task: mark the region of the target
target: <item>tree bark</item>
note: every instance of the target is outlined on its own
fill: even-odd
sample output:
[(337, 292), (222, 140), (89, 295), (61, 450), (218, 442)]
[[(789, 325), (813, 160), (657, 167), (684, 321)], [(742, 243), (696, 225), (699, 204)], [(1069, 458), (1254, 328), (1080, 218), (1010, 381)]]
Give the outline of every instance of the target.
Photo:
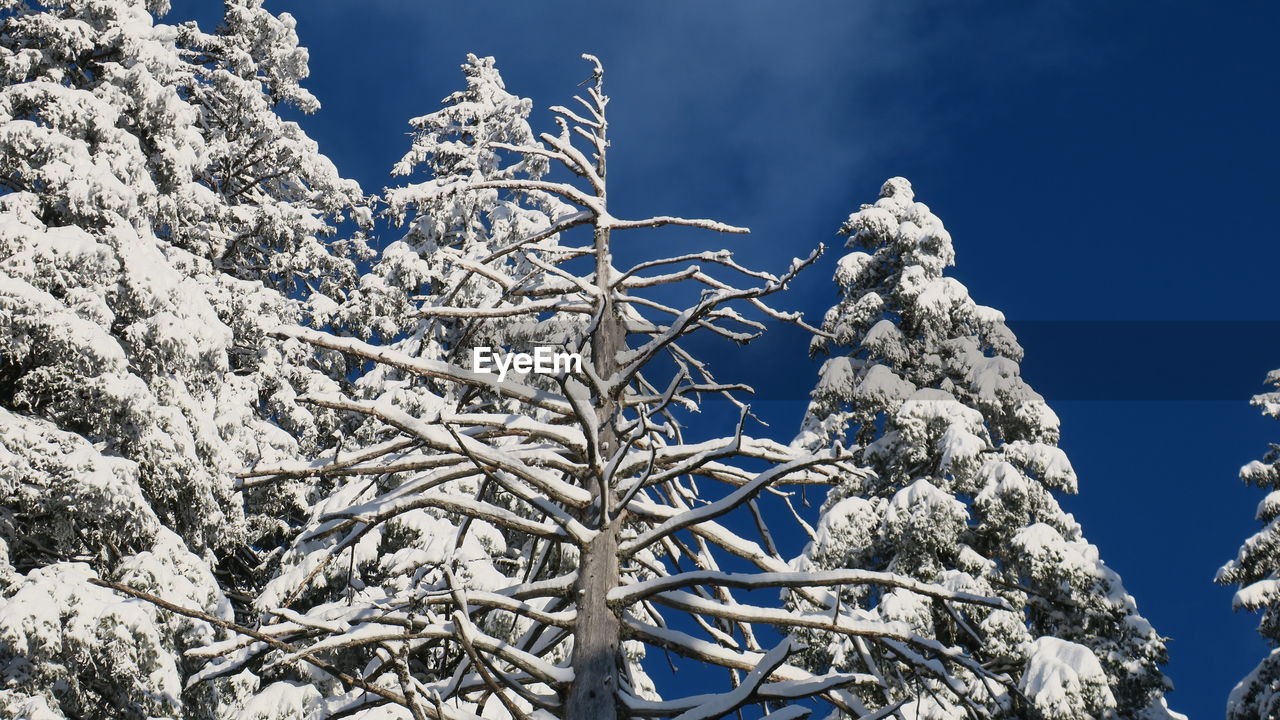
[(606, 603), (607, 592), (619, 584), (616, 523), (610, 523), (584, 548), (577, 586), (578, 613), (575, 627), (572, 665), (575, 675), (566, 703), (566, 720), (612, 720), (620, 716), (617, 697), (619, 674), (618, 666), (621, 629), (619, 618)]
[[(609, 509), (615, 501), (611, 486), (602, 478), (593, 478), (593, 508), (595, 524), (599, 532), (582, 550), (576, 593), (577, 608), (572, 665), (575, 675), (565, 706), (565, 720), (613, 720), (623, 715), (618, 701), (621, 624), (619, 618), (606, 602), (608, 592), (619, 585), (618, 531), (620, 519), (609, 517)], [(614, 304), (610, 286), (612, 271), (609, 229), (597, 227), (595, 233), (596, 284), (603, 306), (600, 321), (591, 340), (593, 367), (598, 377), (608, 379), (618, 371), (617, 353), (625, 346), (625, 330)], [(619, 446), (615, 423), (618, 397), (599, 397), (596, 409), (600, 434), (598, 446), (605, 465)], [(605, 173), (604, 153), (602, 148), (597, 157), (597, 170), (602, 180)], [(601, 191), (602, 206), (605, 199)]]

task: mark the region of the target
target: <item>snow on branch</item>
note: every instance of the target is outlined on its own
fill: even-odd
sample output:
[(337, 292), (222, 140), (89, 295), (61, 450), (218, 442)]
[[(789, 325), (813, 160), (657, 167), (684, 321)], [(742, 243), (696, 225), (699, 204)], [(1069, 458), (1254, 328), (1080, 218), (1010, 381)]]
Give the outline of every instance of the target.
[(619, 606), (626, 606), (651, 596), (683, 588), (705, 584), (751, 590), (764, 588), (829, 587), (858, 584), (902, 588), (920, 595), (946, 600), (1009, 610), (1007, 601), (950, 590), (940, 585), (925, 583), (891, 573), (853, 569), (801, 572), (726, 573), (715, 571), (694, 571), (654, 578), (615, 589), (608, 594), (610, 602)]

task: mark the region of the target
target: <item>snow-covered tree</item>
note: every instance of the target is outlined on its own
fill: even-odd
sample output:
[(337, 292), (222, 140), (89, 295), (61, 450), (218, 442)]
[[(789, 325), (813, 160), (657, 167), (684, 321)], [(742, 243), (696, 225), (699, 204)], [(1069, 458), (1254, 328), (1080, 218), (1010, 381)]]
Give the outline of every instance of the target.
[[(955, 263), (951, 239), (943, 224), (915, 195), (905, 178), (885, 182), (878, 201), (852, 214), (842, 229), (854, 251), (841, 258), (835, 275), (841, 299), (828, 313), (812, 351), (833, 355), (824, 364), (797, 445), (810, 449), (849, 446), (857, 464), (873, 472), (846, 478), (830, 492), (815, 537), (798, 564), (807, 569), (859, 568), (895, 573), (955, 590), (1005, 599), (1010, 608), (978, 608), (964, 621), (909, 590), (872, 593), (853, 585), (842, 592), (842, 601), (890, 622), (905, 623), (922, 636), (962, 646), (986, 667), (1008, 675), (1020, 691), (1000, 701), (1009, 717), (1041, 716), (1058, 719), (1161, 717), (1168, 682), (1157, 667), (1166, 657), (1163, 640), (1140, 614), (1117, 574), (1105, 565), (1072, 516), (1061, 509), (1054, 493), (1076, 493), (1076, 475), (1059, 446), (1059, 420), (1046, 403), (1020, 376), (1021, 349), (1000, 312), (974, 303), (963, 286), (944, 272)], [(951, 692), (929, 680), (870, 690), (866, 701), (878, 707), (905, 703), (906, 717), (963, 717), (965, 710)], [(809, 658), (815, 666), (851, 671), (893, 667), (897, 663), (851, 639), (836, 639)]]
[[(141, 488), (139, 464), (105, 453), (80, 435), (61, 431), (53, 423), (0, 410), (0, 495), (4, 500), (4, 515), (0, 519), (0, 654), (4, 685), (0, 690), (0, 713), (6, 717), (39, 719), (70, 718), (210, 717), (232, 687), (206, 688), (184, 696), (185, 667), (179, 648), (198, 646), (218, 638), (208, 624), (165, 614), (147, 603), (131, 602), (92, 584), (101, 569), (110, 568), (113, 578), (230, 619), (232, 611), (207, 564), (157, 518)], [(184, 712), (195, 706), (211, 712)]]
[[(432, 306), (513, 307), (536, 300), (537, 294), (513, 295), (479, 271), (492, 265), (502, 275), (519, 279), (540, 272), (537, 264), (556, 250), (556, 233), (535, 237), (552, 226), (552, 218), (570, 211), (555, 195), (536, 189), (513, 192), (490, 188), (465, 192), (449, 192), (450, 187), (521, 178), (538, 181), (549, 169), (547, 157), (520, 155), (509, 148), (528, 146), (537, 141), (528, 121), (533, 102), (508, 92), (493, 59), (469, 55), (462, 67), (467, 87), (444, 98), (444, 108), (410, 121), (415, 131), (411, 147), (391, 172), (400, 177), (426, 174), (422, 182), (386, 189), (387, 217), (407, 230), (404, 237), (386, 247), (349, 302), (350, 324), (412, 356), (464, 358), (471, 347), (492, 344), (497, 336), (509, 342), (548, 330), (524, 317), (490, 318), (485, 322), (427, 312)], [(392, 368), (381, 368), (364, 379), (373, 392), (400, 377)], [(512, 244), (525, 241), (521, 252), (509, 252)]]
[[(284, 60), (292, 26), (248, 2), (228, 2), (226, 26), (215, 37), (153, 21), (168, 3), (133, 0), (39, 2), (0, 2), (0, 151), (0, 318), (0, 567), (0, 708), (7, 717), (209, 717), (238, 693), (235, 681), (185, 692), (183, 649), (212, 639), (209, 625), (180, 620), (87, 583), (109, 576), (229, 619), (233, 612), (215, 576), (228, 588), (245, 569), (248, 528), (231, 473), (259, 459), (294, 456), (300, 441), (316, 449), (321, 422), (292, 400), (298, 392), (338, 387), (313, 354), (265, 336), (261, 326), (303, 321), (322, 277), (352, 270), (352, 263), (321, 243), (326, 219), (360, 198), (296, 127), (273, 116), (272, 104), (300, 97), (288, 87), (306, 70)], [(243, 146), (258, 135), (273, 144), (262, 158)], [(242, 240), (250, 235), (270, 244), (254, 254)], [(273, 221), (289, 231), (274, 236)]]
[(204, 33), (192, 22), (179, 27), (178, 41), (189, 72), (180, 93), (197, 109), (207, 157), (194, 175), (201, 188), (194, 203), (198, 212), (176, 227), (176, 243), (214, 261), (217, 268), (237, 278), (262, 281), (272, 288), (309, 297), (337, 298), (356, 280), (353, 258), (362, 255), (358, 234), (337, 243), (325, 241), (336, 232), (333, 221), (347, 214), (367, 225), (368, 211), (358, 184), (342, 176), (297, 123), (282, 119), (279, 106), (290, 105), (306, 113), (315, 112), (320, 104), (300, 83), (308, 74), (306, 49), (299, 47), (293, 19), (287, 13), (277, 16), (262, 7), (262, 0), (227, 0), (223, 25), (212, 33)]
[[(1263, 612), (1258, 632), (1272, 645), (1280, 645), (1280, 523), (1276, 522), (1280, 514), (1280, 444), (1273, 443), (1263, 459), (1253, 461), (1241, 468), (1239, 477), (1246, 483), (1269, 491), (1257, 507), (1256, 517), (1265, 527), (1244, 542), (1235, 558), (1219, 570), (1216, 579), (1218, 583), (1238, 585), (1233, 604), (1235, 608)], [(1228, 720), (1260, 720), (1280, 715), (1280, 649), (1273, 650), (1233, 690), (1228, 701), (1227, 714)], [(1268, 417), (1280, 419), (1280, 369), (1268, 374), (1267, 383), (1278, 389), (1254, 396), (1251, 401)]]
[[(567, 364), (540, 376), (522, 366), (504, 377), (470, 367), (470, 358), (430, 357), (313, 329), (282, 326), (275, 334), (399, 371), (417, 392), (406, 408), (403, 394), (316, 393), (305, 399), (315, 405), (348, 412), (378, 426), (365, 445), (311, 460), (252, 470), (244, 482), (263, 485), (303, 477), (336, 481), (335, 490), (316, 507), (274, 578), (256, 600), (259, 618), (230, 621), (116, 582), (115, 590), (238, 634), (193, 653), (208, 660), (197, 679), (237, 676), (247, 669), (273, 681), (243, 707), (241, 717), (566, 718), (652, 717), (717, 718), (743, 708), (778, 720), (805, 717), (823, 702), (852, 716), (865, 717), (867, 688), (889, 691), (907, 677), (928, 677), (981, 718), (995, 711), (962, 677), (1008, 694), (1016, 689), (957, 646), (843, 601), (842, 587), (906, 592), (959, 619), (1010, 609), (1008, 602), (889, 572), (855, 569), (796, 571), (779, 551), (759, 503), (790, 504), (790, 487), (864, 477), (845, 450), (796, 448), (746, 435), (750, 411), (737, 397), (745, 388), (716, 380), (685, 343), (697, 331), (745, 343), (761, 331), (763, 318), (804, 323), (767, 305), (817, 254), (778, 275), (742, 268), (727, 251), (696, 251), (615, 268), (614, 242), (620, 231), (676, 225), (736, 234), (746, 230), (716, 222), (663, 216), (625, 221), (609, 213), (606, 182), (607, 104), (599, 62), (588, 55), (596, 74), (578, 109), (552, 108), (562, 120), (559, 134), (491, 141), (493, 148), (554, 162), (578, 178), (574, 183), (536, 179), (531, 163), (506, 177), (483, 175), (437, 184), (425, 199), (448, 208), (448, 196), (494, 191), (499, 199), (554, 194), (566, 209), (499, 252), (466, 261), (471, 274), (449, 274), (418, 307), (422, 315), (487, 322), (565, 316), (586, 319), (554, 350), (581, 355), (581, 369)], [(801, 633), (819, 630), (856, 640), (895, 666), (814, 673), (797, 665)], [(740, 406), (742, 419), (722, 437), (687, 439), (681, 418), (710, 393)], [(724, 691), (672, 695), (655, 671), (654, 655), (726, 673)], [(479, 277), (502, 295), (468, 294), (477, 304), (445, 304)], [(690, 281), (699, 289), (690, 305), (672, 306), (669, 286)], [(576, 228), (590, 229), (589, 242), (570, 243)], [(1062, 676), (1048, 658), (1044, 675)], [(1046, 641), (1046, 658), (1064, 654)]]
[[(173, 230), (173, 243), (213, 262), (204, 272), (206, 294), (236, 338), (228, 369), (256, 395), (256, 413), (284, 430), (292, 439), (281, 445), (279, 433), (255, 434), (267, 442), (239, 448), (232, 468), (330, 448), (346, 430), (336, 414), (298, 405), (298, 393), (344, 383), (353, 370), (340, 355), (319, 356), (301, 343), (268, 339), (264, 331), (283, 322), (306, 322), (321, 327), (338, 322), (345, 295), (357, 282), (356, 260), (368, 257), (362, 232), (372, 222), (365, 198), (355, 181), (343, 178), (296, 122), (283, 120), (279, 111), (285, 104), (311, 114), (320, 103), (299, 83), (308, 76), (307, 51), (299, 45), (292, 16), (268, 12), (260, 0), (226, 0), (223, 24), (209, 34), (190, 22), (178, 27), (177, 43), (185, 63), (178, 90), (196, 111), (206, 153), (193, 178), (191, 211)], [(260, 554), (270, 557), (323, 488), (292, 483), (244, 493), (249, 537), (257, 551), (238, 548), (238, 563), (251, 570)], [(347, 218), (358, 225), (347, 236), (336, 238), (338, 223)], [(231, 587), (239, 581), (223, 579)]]

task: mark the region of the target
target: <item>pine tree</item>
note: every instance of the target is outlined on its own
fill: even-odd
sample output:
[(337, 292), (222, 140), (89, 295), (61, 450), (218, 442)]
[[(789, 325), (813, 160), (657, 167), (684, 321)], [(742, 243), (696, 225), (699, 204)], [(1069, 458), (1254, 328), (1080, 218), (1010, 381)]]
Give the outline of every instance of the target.
[[(321, 307), (318, 277), (353, 272), (353, 264), (321, 243), (326, 217), (358, 201), (359, 194), (294, 126), (271, 114), (274, 103), (298, 97), (289, 84), (306, 73), (276, 52), (291, 41), (288, 18), (271, 21), (255, 2), (230, 2), (218, 49), (193, 26), (173, 27), (152, 20), (168, 3), (131, 0), (76, 0), (36, 3), (11, 0), (0, 5), (0, 175), (8, 192), (0, 197), (0, 534), (4, 549), (0, 585), (0, 709), (15, 716), (67, 717), (212, 716), (241, 692), (237, 681), (184, 690), (190, 664), (181, 651), (214, 638), (210, 625), (165, 615), (91, 584), (109, 576), (228, 619), (235, 616), (219, 584), (235, 588), (251, 533), (229, 473), (263, 457), (274, 461), (324, 444), (314, 411), (292, 402), (298, 391), (336, 388), (345, 366), (326, 372), (313, 353), (265, 337), (261, 326), (305, 320), (304, 310)], [(226, 252), (247, 236), (272, 239), (266, 250)], [(277, 154), (249, 161), (242, 144), (256, 139)], [(226, 123), (228, 106), (243, 115)], [(272, 221), (289, 230), (272, 236)], [(206, 38), (198, 49), (180, 43)]]
[[(1258, 504), (1256, 519), (1265, 525), (1262, 529), (1245, 541), (1235, 558), (1219, 570), (1216, 579), (1218, 583), (1239, 585), (1233, 601), (1234, 608), (1263, 612), (1258, 632), (1272, 645), (1280, 644), (1280, 590), (1280, 552), (1280, 528), (1277, 524), (1280, 504), (1280, 445), (1272, 444), (1262, 460), (1251, 462), (1240, 469), (1240, 477), (1246, 484), (1267, 489), (1269, 494)], [(1228, 700), (1227, 715), (1228, 720), (1259, 720), (1280, 714), (1280, 650), (1273, 650), (1233, 690)], [(1280, 392), (1272, 391), (1253, 396), (1252, 401), (1268, 417), (1280, 419)], [(1280, 389), (1280, 369), (1267, 375), (1267, 383)]]
[[(853, 213), (841, 229), (855, 250), (839, 260), (836, 276), (841, 299), (828, 313), (812, 351), (833, 354), (824, 365), (797, 444), (812, 449), (849, 444), (858, 464), (873, 473), (848, 478), (830, 492), (814, 539), (798, 563), (804, 568), (858, 568), (891, 572), (975, 594), (1004, 598), (1012, 609), (975, 610), (967, 624), (912, 593), (898, 590), (879, 595), (848, 587), (842, 598), (884, 620), (906, 623), (923, 636), (961, 645), (989, 668), (999, 668), (1018, 684), (1019, 694), (999, 700), (1009, 717), (1090, 718), (1116, 713), (1120, 717), (1161, 716), (1167, 681), (1157, 667), (1166, 657), (1163, 641), (1137, 611), (1119, 576), (1105, 565), (1072, 516), (1061, 509), (1054, 493), (1076, 493), (1076, 475), (1059, 447), (1059, 418), (1019, 374), (1022, 351), (999, 311), (973, 303), (963, 285), (944, 273), (955, 261), (950, 235), (903, 178), (886, 181), (878, 201)], [(947, 689), (931, 683), (900, 685), (866, 699), (876, 706), (903, 705), (930, 717), (963, 717), (963, 708)], [(896, 664), (852, 640), (839, 640), (813, 656), (812, 663), (848, 671)]]
[[(442, 297), (460, 297), (473, 276), (452, 274), (418, 307), (428, 316), (506, 323), (513, 311), (533, 321), (545, 314), (588, 318), (585, 330), (557, 349), (581, 354), (582, 371), (563, 366), (543, 375), (544, 387), (526, 369), (501, 379), (453, 359), (433, 358), (313, 329), (281, 327), (276, 334), (397, 370), (416, 390), (412, 403), (399, 394), (316, 393), (307, 402), (352, 413), (379, 427), (366, 445), (335, 455), (252, 471), (246, 482), (273, 483), (300, 477), (338, 479), (337, 489), (311, 514), (280, 573), (257, 599), (257, 621), (228, 622), (117, 582), (115, 590), (239, 633), (195, 653), (210, 660), (196, 678), (213, 679), (255, 668), (276, 678), (244, 706), (246, 716), (333, 714), (353, 717), (480, 718), (720, 717), (741, 708), (778, 720), (806, 717), (813, 699), (858, 717), (866, 712), (860, 689), (895, 685), (901, 678), (875, 669), (815, 675), (796, 665), (800, 632), (822, 630), (861, 641), (912, 677), (929, 676), (981, 717), (993, 709), (959, 678), (997, 685), (1009, 682), (953, 646), (840, 602), (831, 590), (845, 586), (907, 590), (964, 619), (979, 608), (1008, 608), (1008, 603), (889, 573), (855, 569), (798, 573), (783, 558), (761, 513), (761, 502), (789, 503), (789, 487), (863, 476), (848, 453), (832, 449), (809, 451), (747, 436), (750, 411), (737, 397), (742, 387), (719, 381), (684, 347), (696, 331), (745, 343), (764, 329), (758, 317), (803, 324), (802, 319), (767, 305), (817, 254), (777, 275), (742, 268), (727, 251), (701, 251), (615, 268), (614, 241), (619, 231), (675, 225), (732, 233), (746, 231), (717, 222), (660, 216), (630, 222), (609, 214), (605, 171), (608, 129), (602, 67), (590, 56), (595, 72), (581, 109), (552, 108), (563, 121), (560, 134), (490, 145), (562, 165), (578, 183), (529, 178), (530, 165), (506, 178), (481, 175), (435, 186), (439, 195), (496, 191), (501, 199), (541, 191), (573, 206), (573, 212), (471, 265), (507, 298), (534, 298), (520, 305), (445, 305)], [(662, 693), (646, 659), (653, 651), (727, 675), (725, 692), (672, 697)], [(705, 395), (720, 395), (742, 409), (741, 420), (727, 435), (697, 442), (686, 438), (681, 418)], [(664, 301), (669, 285), (694, 282), (701, 290), (690, 306), (674, 307)], [(577, 227), (591, 230), (587, 244), (568, 243)], [(788, 604), (770, 604), (780, 589)]]

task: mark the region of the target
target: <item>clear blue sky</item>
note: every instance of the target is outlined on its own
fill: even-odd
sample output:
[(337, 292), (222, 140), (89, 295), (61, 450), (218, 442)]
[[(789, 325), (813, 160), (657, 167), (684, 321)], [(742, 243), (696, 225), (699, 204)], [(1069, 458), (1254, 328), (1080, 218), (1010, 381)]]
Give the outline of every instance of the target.
[[(1262, 419), (1246, 402), (1270, 367), (1280, 366), (1280, 316), (1276, 288), (1277, 116), (1280, 6), (1262, 2), (1013, 2), (766, 2), (735, 1), (423, 3), (410, 0), (268, 0), (268, 7), (293, 12), (313, 59), (311, 87), (326, 107), (303, 124), (344, 172), (374, 192), (390, 181), (387, 171), (407, 146), (407, 118), (431, 111), (461, 83), (457, 67), (467, 52), (496, 56), (510, 89), (545, 106), (565, 102), (589, 72), (577, 56), (585, 50), (603, 58), (612, 97), (611, 199), (619, 212), (709, 216), (754, 228), (752, 236), (735, 244), (748, 261), (775, 267), (825, 241), (851, 209), (873, 200), (883, 178), (904, 174), (951, 229), (960, 263), (954, 272), (979, 302), (1003, 309), (1025, 341), (1024, 375), (1050, 399), (1063, 421), (1063, 442), (1080, 475), (1081, 495), (1067, 503), (1160, 632), (1172, 637), (1173, 706), (1195, 718), (1221, 717), (1226, 694), (1265, 653), (1252, 616), (1232, 614), (1229, 591), (1210, 584), (1214, 571), (1256, 527), (1251, 515), (1262, 493), (1241, 487), (1235, 471), (1280, 437), (1280, 424)], [(832, 300), (831, 255), (796, 288), (788, 303), (817, 316)], [(793, 429), (799, 403), (785, 388), (767, 409), (781, 436)], [(797, 345), (780, 351), (777, 367), (799, 367), (805, 351)], [(798, 394), (813, 377), (805, 367), (789, 378)], [(175, 17), (195, 6), (214, 3), (178, 0)]]

